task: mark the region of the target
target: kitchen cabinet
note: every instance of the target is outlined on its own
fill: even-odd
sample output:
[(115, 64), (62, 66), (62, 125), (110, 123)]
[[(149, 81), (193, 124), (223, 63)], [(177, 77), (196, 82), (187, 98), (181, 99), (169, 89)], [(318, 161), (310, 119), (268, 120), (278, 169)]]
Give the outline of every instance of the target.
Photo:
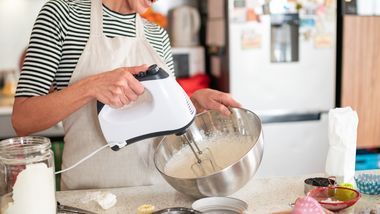
[(341, 102), (342, 106), (352, 106), (358, 113), (359, 119), (357, 148), (369, 148), (380, 147), (380, 69), (380, 17), (372, 16), (344, 16), (343, 49), (342, 84), (342, 93)]

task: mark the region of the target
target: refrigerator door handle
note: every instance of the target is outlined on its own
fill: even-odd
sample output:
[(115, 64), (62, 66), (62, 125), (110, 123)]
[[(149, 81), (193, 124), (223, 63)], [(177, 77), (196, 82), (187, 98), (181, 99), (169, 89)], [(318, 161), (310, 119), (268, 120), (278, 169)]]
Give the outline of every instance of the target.
[(268, 111), (264, 112), (258, 112), (258, 114), (263, 124), (264, 123), (280, 123), (291, 122), (310, 121), (316, 121), (321, 119), (321, 114), (328, 113), (328, 111), (277, 111)]

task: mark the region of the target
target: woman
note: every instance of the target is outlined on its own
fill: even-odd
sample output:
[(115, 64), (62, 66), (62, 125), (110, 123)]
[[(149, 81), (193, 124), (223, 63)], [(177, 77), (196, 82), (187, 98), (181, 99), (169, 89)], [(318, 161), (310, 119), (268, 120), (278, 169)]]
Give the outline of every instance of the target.
[[(81, 0), (77, 1), (61, 0), (50, 0), (42, 8), (34, 26), (22, 72), (18, 84), (12, 118), (13, 125), (18, 135), (24, 136), (48, 128), (62, 120), (65, 132), (62, 169), (68, 168), (90, 153), (106, 144), (101, 132), (96, 114), (96, 100), (112, 106), (121, 107), (135, 101), (144, 91), (144, 87), (132, 75), (147, 70), (147, 65), (157, 64), (165, 70), (173, 73), (173, 65), (167, 33), (158, 26), (141, 19), (139, 15), (148, 9), (154, 1), (148, 0)], [(61, 189), (104, 188), (124, 186), (146, 185), (159, 182), (152, 159), (155, 142), (150, 139), (145, 142), (139, 142), (126, 147), (117, 152), (107, 149), (100, 152), (77, 167), (62, 174)], [(227, 107), (240, 105), (227, 94), (209, 89), (196, 91), (191, 98), (199, 113), (205, 109), (215, 109), (229, 115)], [(51, 86), (55, 90), (49, 93)]]

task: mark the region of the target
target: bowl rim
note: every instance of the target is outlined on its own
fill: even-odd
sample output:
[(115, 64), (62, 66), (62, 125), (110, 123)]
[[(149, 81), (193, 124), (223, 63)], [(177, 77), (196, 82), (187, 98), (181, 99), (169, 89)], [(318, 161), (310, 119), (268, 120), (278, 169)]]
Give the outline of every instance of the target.
[[(380, 184), (380, 174), (370, 173), (363, 173), (356, 175), (354, 178), (357, 183), (363, 183), (361, 184), (368, 183), (373, 183)], [(365, 178), (367, 182), (364, 182), (362, 181), (363, 177)]]
[[(200, 203), (204, 203), (208, 201), (213, 200), (219, 201), (224, 199), (225, 200), (229, 200), (229, 202), (234, 202), (239, 203), (244, 207), (241, 207), (245, 209), (241, 211), (243, 211), (247, 210), (249, 205), (248, 204), (248, 203), (240, 199), (228, 196), (208, 196), (210, 197), (206, 197), (195, 200), (192, 204), (191, 207), (196, 210), (200, 210), (202, 212), (200, 208), (200, 207), (195, 207), (198, 205), (199, 206)], [(201, 205), (201, 209), (202, 207)], [(235, 206), (234, 208), (236, 208)], [(204, 209), (204, 206), (203, 207)]]
[(354, 189), (349, 188), (340, 186), (333, 186), (331, 187), (318, 187), (314, 189), (309, 191), (307, 195), (307, 196), (314, 198), (311, 194), (312, 192), (316, 192), (317, 190), (334, 189), (342, 189), (349, 190), (355, 193), (356, 195), (354, 198), (346, 201), (342, 201), (337, 203), (324, 202), (316, 200), (321, 204), (324, 205), (330, 205), (335, 206), (343, 204), (351, 204), (350, 206), (356, 203), (361, 197), (361, 193), (358, 191)]
[[(240, 107), (229, 107), (230, 111), (232, 109), (242, 110), (250, 113), (255, 117), (257, 118), (260, 123), (259, 122), (260, 135), (258, 136), (256, 141), (250, 148), (240, 159), (240, 160), (234, 162), (221, 170), (216, 171), (208, 175), (204, 176), (195, 177), (189, 178), (181, 178), (179, 179), (185, 180), (196, 180), (210, 177), (220, 173), (221, 172), (226, 171), (232, 167), (242, 159), (256, 146), (259, 141), (260, 138), (263, 138), (263, 130), (261, 118), (255, 113), (251, 110)], [(157, 146), (154, 153), (153, 160), (155, 167), (159, 172), (165, 176), (170, 177), (168, 178), (178, 179), (180, 178), (168, 175), (159, 169), (159, 168), (156, 163), (156, 155), (161, 144), (167, 137), (167, 135), (165, 135), (160, 141)], [(210, 112), (219, 112), (216, 110), (206, 110), (197, 114), (196, 115), (192, 123), (194, 123), (196, 117), (200, 116), (204, 114), (208, 114)]]

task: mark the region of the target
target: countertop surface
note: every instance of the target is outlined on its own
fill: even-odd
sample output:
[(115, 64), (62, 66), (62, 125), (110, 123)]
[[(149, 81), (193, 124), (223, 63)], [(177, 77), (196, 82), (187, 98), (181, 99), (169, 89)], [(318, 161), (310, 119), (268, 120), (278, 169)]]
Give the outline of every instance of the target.
[[(158, 185), (97, 190), (86, 190), (64, 191), (56, 192), (57, 200), (62, 204), (73, 206), (98, 213), (117, 214), (115, 213), (131, 214), (136, 213), (138, 207), (143, 204), (151, 204), (155, 206), (157, 210), (172, 207), (190, 207), (194, 200), (178, 192), (166, 183)], [(291, 177), (255, 177), (248, 182), (242, 189), (230, 196), (236, 198), (240, 199), (248, 203), (248, 213), (272, 213), (292, 210), (289, 205), (299, 197), (304, 196), (304, 187), (303, 182), (306, 178), (324, 176), (321, 174), (310, 175)], [(368, 212), (361, 212), (369, 208), (380, 210), (380, 195), (373, 196), (362, 194), (362, 197), (355, 206), (346, 209), (339, 213), (370, 213)], [(115, 206), (107, 210), (103, 210), (95, 201), (86, 202), (86, 198), (88, 198), (89, 194), (97, 191), (114, 193), (117, 197), (117, 202)], [(370, 172), (380, 174), (380, 170), (375, 170)], [(362, 170), (360, 173), (366, 172)]]

